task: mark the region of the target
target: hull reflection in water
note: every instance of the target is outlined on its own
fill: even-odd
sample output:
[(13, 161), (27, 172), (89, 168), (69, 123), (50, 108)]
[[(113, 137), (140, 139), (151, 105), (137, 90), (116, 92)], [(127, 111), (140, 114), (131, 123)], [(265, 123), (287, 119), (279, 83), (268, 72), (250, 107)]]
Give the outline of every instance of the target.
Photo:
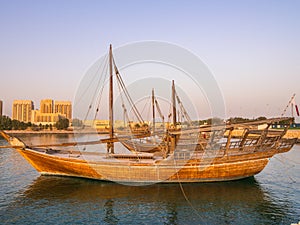
[[(282, 206), (277, 204), (268, 193), (263, 190), (254, 178), (250, 178), (234, 182), (212, 183), (176, 184), (157, 184), (143, 187), (120, 185), (115, 183), (94, 181), (91, 180), (41, 176), (22, 194), (23, 198), (18, 205), (18, 209), (11, 208), (11, 210), (31, 210), (31, 217), (27, 219), (31, 221), (33, 215), (37, 223), (41, 219), (51, 223), (51, 217), (60, 214), (64, 215), (59, 222), (76, 222), (108, 224), (126, 223), (143, 224), (216, 224), (221, 221), (227, 224), (239, 224), (243, 221), (249, 224), (278, 224), (284, 221), (288, 213)], [(44, 210), (40, 217), (39, 213), (43, 207), (51, 211)], [(33, 204), (36, 209), (31, 209)], [(36, 215), (32, 213), (36, 211)], [(24, 223), (24, 216), (22, 219)]]

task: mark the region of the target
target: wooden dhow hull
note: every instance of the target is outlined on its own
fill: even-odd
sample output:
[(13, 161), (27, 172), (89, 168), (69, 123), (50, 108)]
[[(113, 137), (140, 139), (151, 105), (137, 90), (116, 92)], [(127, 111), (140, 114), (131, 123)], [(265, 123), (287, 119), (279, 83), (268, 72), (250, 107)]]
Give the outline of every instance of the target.
[(287, 149), (276, 149), (265, 152), (257, 152), (234, 155), (217, 156), (211, 160), (204, 160), (193, 158), (186, 160), (175, 160), (173, 159), (165, 160), (155, 163), (146, 160), (136, 161), (112, 159), (105, 160), (91, 161), (81, 156), (78, 156), (77, 153), (72, 156), (64, 157), (37, 151), (31, 149), (25, 148), (17, 150), (37, 171), (44, 175), (51, 175), (68, 176), (127, 183), (132, 183), (183, 182), (200, 182), (223, 181), (235, 180), (253, 176), (262, 171), (268, 163), (270, 157), (278, 153), (287, 151)]
[[(56, 145), (42, 145), (28, 146), (16, 137), (11, 137), (4, 132), (0, 131), (0, 133), (10, 144), (14, 148), (41, 174), (78, 177), (124, 183), (151, 183), (164, 182), (168, 183), (173, 182), (202, 182), (235, 180), (253, 176), (257, 174), (263, 170), (272, 156), (289, 151), (297, 141), (297, 138), (291, 139), (282, 138), (289, 127), (287, 125), (284, 131), (268, 130), (270, 122), (265, 129), (259, 130), (246, 128), (240, 138), (233, 138), (233, 129), (236, 125), (225, 128), (229, 131), (224, 134), (222, 139), (210, 139), (205, 146), (205, 148), (195, 148), (195, 143), (190, 141), (191, 145), (171, 145), (176, 142), (171, 140), (171, 144), (166, 144), (167, 148), (159, 154), (153, 153), (143, 153), (139, 152), (127, 154), (122, 154), (79, 151), (72, 149), (67, 150), (67, 146), (94, 144), (94, 142), (89, 142), (63, 143)], [(103, 139), (95, 143), (111, 145), (117, 139)], [(52, 147), (63, 147), (64, 150), (53, 150)], [(283, 119), (272, 119), (271, 122), (281, 121)], [(178, 135), (176, 131), (170, 134), (174, 136)], [(242, 125), (238, 127), (245, 127), (245, 124)]]

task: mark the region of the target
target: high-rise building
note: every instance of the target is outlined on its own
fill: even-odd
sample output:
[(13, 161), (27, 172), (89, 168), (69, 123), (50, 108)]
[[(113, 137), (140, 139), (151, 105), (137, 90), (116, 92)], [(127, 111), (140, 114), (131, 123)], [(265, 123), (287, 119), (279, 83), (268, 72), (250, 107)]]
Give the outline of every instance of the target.
[(0, 116), (2, 116), (3, 112), (3, 102), (4, 101), (0, 100)]
[(41, 100), (40, 103), (40, 112), (43, 113), (53, 113), (53, 100), (51, 99), (43, 99), (45, 100)]
[(54, 106), (54, 113), (58, 113), (64, 116), (68, 119), (71, 120), (72, 118), (72, 105), (70, 101), (55, 101)]
[(15, 100), (13, 101), (12, 114), (12, 119), (18, 120), (22, 122), (31, 122), (31, 119), (32, 111), (34, 108), (34, 106), (33, 101), (29, 100)]

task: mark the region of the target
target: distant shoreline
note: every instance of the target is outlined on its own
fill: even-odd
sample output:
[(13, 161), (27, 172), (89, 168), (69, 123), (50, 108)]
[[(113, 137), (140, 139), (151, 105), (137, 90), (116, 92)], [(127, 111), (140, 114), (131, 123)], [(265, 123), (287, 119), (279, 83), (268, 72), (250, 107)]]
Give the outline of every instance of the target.
[[(69, 130), (51, 130), (53, 131), (47, 130), (36, 131), (26, 130), (5, 130), (6, 133), (11, 134), (93, 134), (97, 132), (94, 130), (79, 131)], [(106, 131), (99, 131), (96, 133), (101, 134), (108, 134), (108, 132)]]
[(289, 129), (284, 137), (289, 138), (298, 138), (298, 142), (296, 143), (300, 143), (300, 131), (299, 129), (295, 130), (297, 129), (291, 129), (290, 131)]
[(52, 131), (46, 130), (37, 131), (23, 130), (5, 130), (6, 133), (11, 134), (71, 134), (75, 132), (72, 130), (56, 130)]

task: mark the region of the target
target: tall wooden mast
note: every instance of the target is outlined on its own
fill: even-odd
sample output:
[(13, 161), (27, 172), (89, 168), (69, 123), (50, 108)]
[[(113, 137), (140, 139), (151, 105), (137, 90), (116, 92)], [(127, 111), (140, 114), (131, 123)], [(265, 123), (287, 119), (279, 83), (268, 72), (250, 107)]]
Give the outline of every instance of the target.
[[(109, 83), (109, 135), (111, 139), (114, 137), (114, 125), (113, 108), (113, 68), (112, 49), (112, 45), (110, 45), (109, 54), (109, 72), (110, 76)], [(114, 153), (114, 142), (110, 142), (109, 144), (108, 142), (108, 152)]]
[(173, 114), (172, 112), (173, 116), (173, 123), (175, 129), (176, 127), (177, 120), (176, 115), (176, 106), (175, 91), (175, 87), (174, 80), (172, 80), (172, 102)]
[(155, 105), (153, 104), (155, 104), (154, 89), (152, 89), (152, 116), (153, 122), (152, 120), (153, 124), (153, 129), (152, 131), (154, 134), (155, 130)]

